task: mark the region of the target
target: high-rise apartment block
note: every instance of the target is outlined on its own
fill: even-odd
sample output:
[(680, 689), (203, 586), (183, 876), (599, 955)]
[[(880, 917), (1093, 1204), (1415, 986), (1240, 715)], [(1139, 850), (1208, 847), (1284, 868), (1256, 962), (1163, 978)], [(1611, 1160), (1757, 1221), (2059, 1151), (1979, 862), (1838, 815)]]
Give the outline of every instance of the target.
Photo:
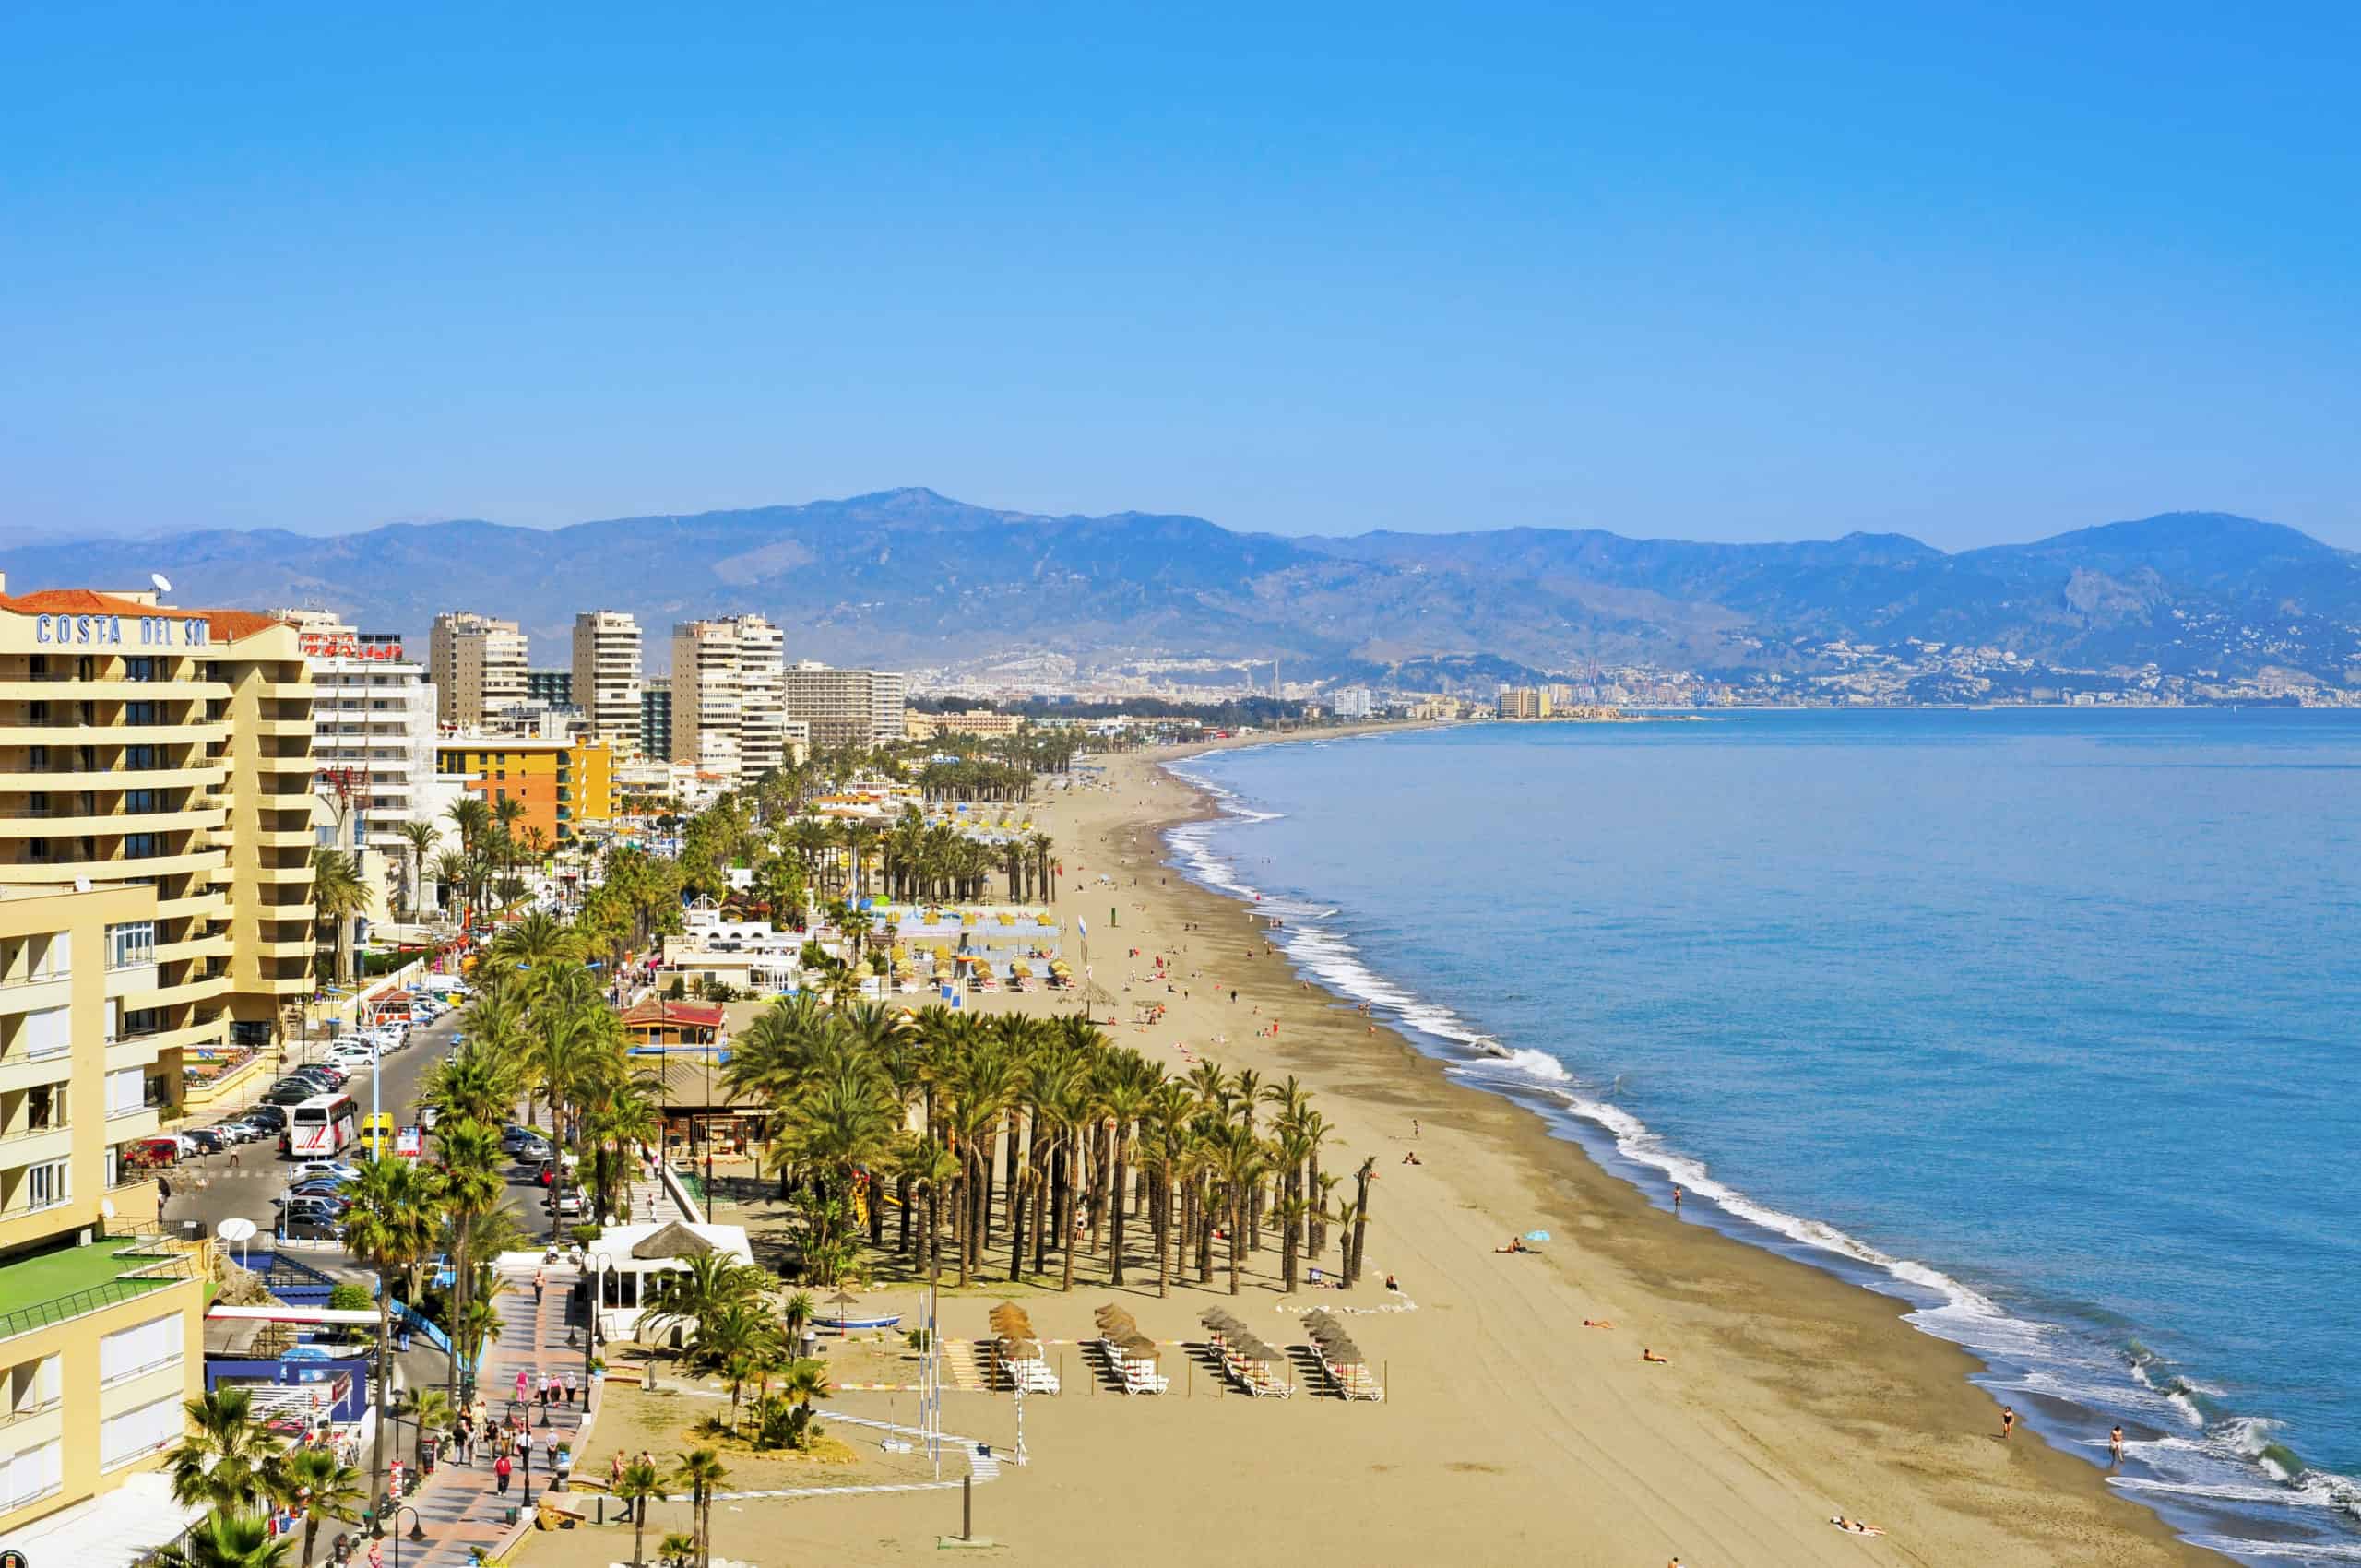
[(740, 656), (737, 628), (730, 620), (705, 620), (679, 624), (673, 628), (671, 654), (671, 760), (735, 783), (740, 772)]
[(438, 719), (447, 725), (478, 725), (495, 715), (522, 705), (527, 699), (528, 639), (516, 622), (486, 617), (469, 612), (447, 612), (435, 617), (430, 632), (430, 673), (438, 695)]
[(416, 820), (438, 821), (457, 790), (435, 784), (436, 692), (397, 634), (360, 633), (331, 612), (285, 609), (275, 613), (294, 625), (314, 682), (314, 756), (322, 790), (359, 817), (357, 841), (405, 866), (409, 850), (400, 825)]
[(783, 694), (786, 717), (808, 724), (811, 744), (821, 747), (868, 746), (903, 739), (907, 679), (901, 672), (837, 669), (807, 660), (787, 667), (783, 673)]
[(794, 737), (783, 708), (781, 629), (760, 615), (745, 615), (681, 624), (674, 628), (670, 683), (671, 760), (728, 779), (730, 787), (748, 787), (795, 756)]
[(577, 614), (573, 631), (572, 700), (585, 712), (592, 735), (623, 753), (636, 748), (641, 734), (642, 633), (635, 618), (627, 612), (598, 609)]
[(670, 679), (666, 676), (645, 677), (641, 685), (639, 710), (639, 749), (641, 756), (668, 761), (671, 755), (672, 720), (672, 698)]

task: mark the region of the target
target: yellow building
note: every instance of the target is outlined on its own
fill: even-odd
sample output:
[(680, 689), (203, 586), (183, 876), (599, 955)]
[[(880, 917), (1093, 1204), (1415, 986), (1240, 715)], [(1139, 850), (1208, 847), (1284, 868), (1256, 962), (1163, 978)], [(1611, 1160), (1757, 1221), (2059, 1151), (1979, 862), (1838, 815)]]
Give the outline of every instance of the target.
[(151, 591), (118, 595), (75, 589), (9, 595), (0, 578), (0, 897), (44, 887), (140, 885), (153, 900), (152, 983), (111, 999), (113, 1034), (148, 1051), (177, 1106), (184, 1060), (271, 1045), (285, 1008), (309, 993), (314, 944), (310, 853), (314, 845), (311, 682), (295, 628), (266, 615), (163, 607)]
[(156, 1134), (160, 1110), (170, 1103), (153, 1044), (118, 1032), (122, 1004), (158, 988), (157, 888), (126, 885), (84, 891), (11, 885), (0, 890), (0, 1541), (43, 1556), (24, 1527), (113, 1491), (155, 1464), (183, 1431), (182, 1402), (201, 1393), (203, 1283), (209, 1266), (206, 1244), (168, 1241), (156, 1234), (154, 1182), (125, 1180), (114, 1154), (125, 1141)]
[(461, 734), (445, 737), (438, 749), (437, 773), (460, 777), (464, 790), (495, 806), (503, 801), (519, 801), (525, 809), (510, 828), (513, 836), (522, 844), (536, 831), (548, 848), (571, 838), (583, 825), (611, 823), (615, 815), (615, 778), (611, 748), (605, 742), (583, 738), (557, 739)]

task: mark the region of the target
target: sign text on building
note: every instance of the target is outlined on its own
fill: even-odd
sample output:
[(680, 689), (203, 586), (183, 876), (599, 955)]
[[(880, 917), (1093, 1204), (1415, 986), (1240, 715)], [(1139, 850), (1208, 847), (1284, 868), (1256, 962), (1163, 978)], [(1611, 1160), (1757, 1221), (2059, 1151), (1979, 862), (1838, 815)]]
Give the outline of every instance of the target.
[[(72, 646), (121, 645), (126, 643), (124, 627), (125, 617), (113, 614), (43, 614), (35, 617), (35, 644), (40, 645)], [(136, 623), (135, 643), (146, 647), (193, 647), (208, 645), (209, 623), (197, 617), (140, 616), (129, 618)]]

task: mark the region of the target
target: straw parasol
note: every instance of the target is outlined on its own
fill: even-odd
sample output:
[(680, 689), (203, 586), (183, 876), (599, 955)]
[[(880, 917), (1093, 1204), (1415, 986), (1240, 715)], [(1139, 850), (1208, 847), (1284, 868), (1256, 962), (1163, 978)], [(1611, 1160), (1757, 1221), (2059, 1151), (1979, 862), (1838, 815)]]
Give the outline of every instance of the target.
[(1158, 1357), (1160, 1351), (1155, 1341), (1135, 1332), (1120, 1338), (1117, 1343), (1125, 1360), (1155, 1361)]

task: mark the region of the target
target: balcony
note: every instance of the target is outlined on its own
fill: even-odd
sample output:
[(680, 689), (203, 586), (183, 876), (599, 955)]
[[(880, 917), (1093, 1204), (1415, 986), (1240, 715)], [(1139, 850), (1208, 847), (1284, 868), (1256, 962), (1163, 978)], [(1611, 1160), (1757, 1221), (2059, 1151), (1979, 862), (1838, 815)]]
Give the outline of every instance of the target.
[(0, 1171), (70, 1158), (73, 1149), (73, 1136), (70, 1123), (54, 1123), (47, 1126), (36, 1128), (21, 1126), (0, 1133)]
[(0, 700), (48, 701), (106, 700), (149, 700), (169, 703), (225, 699), (231, 695), (227, 684), (191, 680), (135, 681), (119, 679), (78, 680), (63, 675), (39, 679), (0, 680)]
[(68, 1082), (72, 1076), (74, 1055), (71, 1048), (34, 1054), (20, 1046), (0, 1056), (0, 1095), (18, 1093), (30, 1088)]
[(82, 814), (55, 810), (37, 813), (18, 804), (0, 805), (0, 838), (179, 831), (221, 828), (227, 814), (220, 809), (192, 805), (184, 808), (132, 813), (118, 811)]
[(123, 1000), (126, 1008), (139, 1010), (198, 1002), (227, 994), (231, 983), (229, 973), (202, 975), (174, 983), (160, 985), (150, 991), (125, 992)]
[(0, 980), (0, 1016), (4, 1016), (71, 1004), (71, 976), (65, 971), (39, 977), (23, 977)]
[(0, 781), (11, 795), (36, 789), (65, 792), (88, 789), (114, 790), (128, 788), (195, 786), (208, 787), (219, 785), (226, 776), (227, 761), (219, 759), (131, 771), (116, 766), (104, 766), (91, 771), (67, 768), (19, 769), (0, 774)]

